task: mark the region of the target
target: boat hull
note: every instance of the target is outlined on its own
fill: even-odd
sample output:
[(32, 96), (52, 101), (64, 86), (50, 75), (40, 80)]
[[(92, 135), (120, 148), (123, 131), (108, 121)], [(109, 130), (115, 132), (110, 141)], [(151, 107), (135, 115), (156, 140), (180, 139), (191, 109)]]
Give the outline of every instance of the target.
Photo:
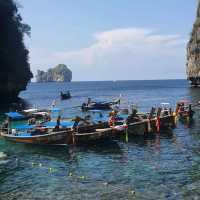
[(142, 121), (133, 123), (130, 123), (128, 126), (128, 131), (129, 135), (136, 135), (140, 136), (151, 135), (157, 132), (162, 132), (161, 133), (164, 131), (175, 128), (175, 116), (171, 115), (169, 115), (160, 118), (160, 124), (159, 131), (158, 130), (157, 124), (157, 120), (158, 119), (154, 118), (150, 120), (146, 119)]
[(104, 129), (96, 129), (95, 131), (87, 133), (76, 133), (78, 132), (71, 133), (71, 137), (69, 138), (68, 136), (68, 140), (67, 143), (70, 144), (86, 145), (86, 144), (95, 142), (103, 140), (111, 139), (113, 135), (113, 129), (111, 128), (106, 128)]
[(66, 130), (62, 130), (64, 131), (54, 132), (48, 134), (33, 136), (16, 136), (9, 134), (4, 133), (2, 132), (0, 133), (0, 137), (5, 139), (9, 141), (22, 143), (37, 144), (57, 144), (66, 143), (67, 136), (69, 133), (70, 132)]

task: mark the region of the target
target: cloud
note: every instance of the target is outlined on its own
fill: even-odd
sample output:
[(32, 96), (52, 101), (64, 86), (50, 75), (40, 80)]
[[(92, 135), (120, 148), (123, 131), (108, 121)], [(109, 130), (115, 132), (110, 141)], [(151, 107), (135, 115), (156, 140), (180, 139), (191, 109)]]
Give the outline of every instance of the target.
[(147, 79), (170, 78), (177, 78), (184, 77), (185, 71), (185, 53), (186, 39), (178, 34), (170, 35), (172, 34), (159, 34), (154, 30), (139, 28), (126, 28), (122, 29), (116, 29), (93, 34), (93, 43), (88, 47), (73, 51), (57, 52), (37, 51), (33, 50), (31, 57), (31, 61), (37, 61), (39, 67), (39, 62), (44, 65), (49, 66), (59, 63), (65, 63), (70, 66), (73, 72), (74, 80), (102, 80)]

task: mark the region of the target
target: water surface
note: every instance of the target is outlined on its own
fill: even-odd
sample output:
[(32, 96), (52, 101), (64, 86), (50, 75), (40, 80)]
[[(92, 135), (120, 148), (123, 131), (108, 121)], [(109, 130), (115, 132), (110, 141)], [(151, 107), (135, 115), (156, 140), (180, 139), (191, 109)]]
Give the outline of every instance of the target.
[[(53, 146), (49, 147), (19, 144), (10, 143), (0, 139), (0, 152), (6, 153), (7, 157), (3, 159), (0, 158), (0, 199), (24, 199), (57, 199), (61, 200), (68, 199), (178, 199), (199, 199), (200, 193), (200, 130), (199, 115), (197, 111), (194, 123), (189, 127), (185, 124), (179, 123), (177, 127), (172, 133), (159, 135), (153, 138), (131, 138), (127, 144), (125, 140), (109, 142), (90, 147), (67, 147), (61, 146), (57, 147)], [(162, 102), (170, 102), (173, 106), (178, 99), (189, 99), (195, 102), (200, 100), (200, 93), (199, 89), (190, 89), (186, 80), (167, 80), (165, 81), (131, 81), (109, 82), (84, 82), (62, 83), (33, 83), (28, 86), (27, 90), (21, 93), (21, 97), (25, 99), (31, 104), (42, 108), (49, 107), (55, 98), (57, 102), (57, 105), (63, 109), (65, 116), (73, 116), (80, 113), (80, 104), (89, 97), (99, 100), (112, 100), (122, 95), (124, 103), (136, 103), (142, 111), (149, 111), (151, 106), (158, 105)], [(72, 94), (73, 98), (69, 100), (60, 102), (59, 97), (59, 91), (70, 90)]]

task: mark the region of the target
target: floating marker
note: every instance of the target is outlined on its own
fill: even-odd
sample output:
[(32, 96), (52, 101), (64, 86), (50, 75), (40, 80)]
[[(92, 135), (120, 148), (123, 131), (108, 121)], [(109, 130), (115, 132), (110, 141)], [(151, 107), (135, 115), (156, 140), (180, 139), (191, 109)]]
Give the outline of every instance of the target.
[(130, 193), (131, 195), (135, 195), (135, 191), (133, 190), (131, 190)]

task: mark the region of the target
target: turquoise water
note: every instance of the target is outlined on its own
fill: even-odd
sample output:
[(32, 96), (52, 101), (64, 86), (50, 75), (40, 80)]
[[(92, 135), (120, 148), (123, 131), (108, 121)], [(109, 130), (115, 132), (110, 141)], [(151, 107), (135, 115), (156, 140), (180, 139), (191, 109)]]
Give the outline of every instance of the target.
[[(153, 138), (130, 138), (128, 143), (123, 140), (103, 143), (96, 146), (87, 147), (45, 146), (38, 146), (9, 143), (0, 139), (0, 152), (7, 153), (7, 158), (0, 159), (0, 199), (63, 199), (177, 199), (200, 199), (200, 132), (199, 113), (196, 111), (194, 123), (189, 126), (179, 123), (177, 127), (173, 132), (157, 136)], [(85, 82), (30, 84), (26, 91), (22, 92), (21, 96), (31, 104), (41, 107), (48, 107), (54, 99), (57, 99), (57, 105), (64, 110), (64, 115), (69, 117), (79, 114), (81, 103), (86, 100), (88, 96), (100, 100), (111, 100), (118, 97), (121, 93), (125, 103), (137, 103), (141, 111), (149, 111), (152, 105), (158, 105), (162, 102), (169, 102), (174, 105), (177, 100), (185, 98), (189, 99), (194, 102), (200, 100), (200, 94), (199, 89), (190, 89), (187, 82), (183, 80), (169, 80), (167, 81), (135, 81), (113, 82)], [(71, 90), (73, 98), (66, 101), (60, 102), (59, 97), (59, 91)]]

